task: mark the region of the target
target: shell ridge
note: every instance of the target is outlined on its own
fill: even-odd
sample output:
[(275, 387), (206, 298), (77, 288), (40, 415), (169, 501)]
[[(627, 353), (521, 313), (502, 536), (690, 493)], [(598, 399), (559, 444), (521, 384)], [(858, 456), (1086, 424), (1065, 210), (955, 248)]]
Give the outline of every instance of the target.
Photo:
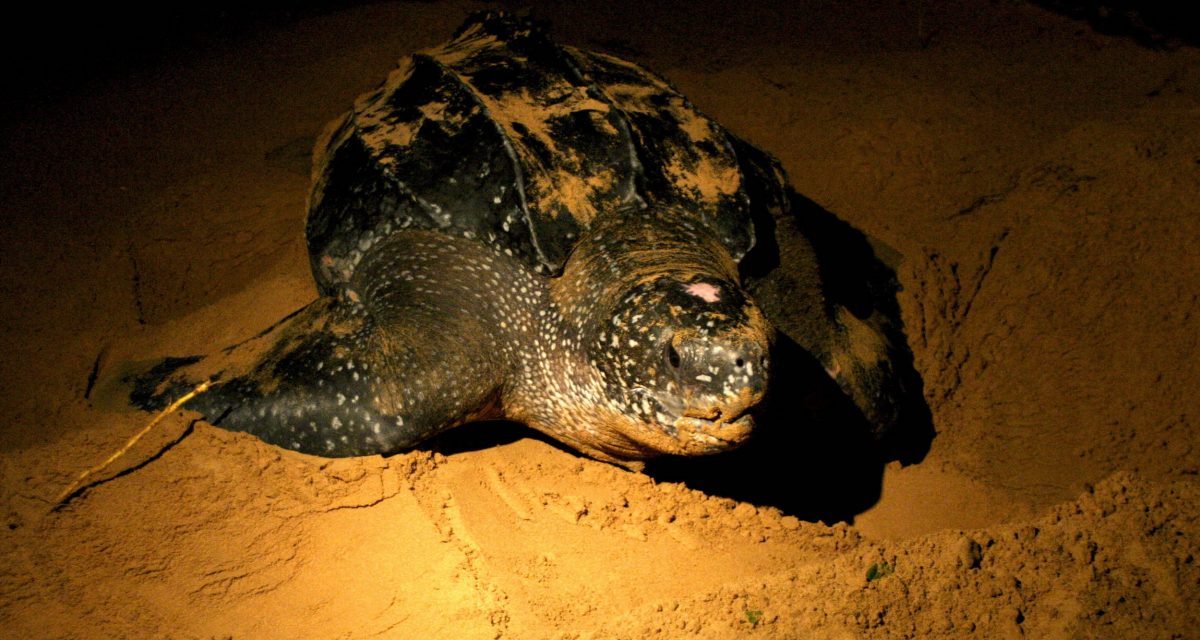
[[(440, 206), (423, 197), (409, 186), (390, 165), (380, 165), (380, 172), (391, 181), (391, 185), (400, 194), (408, 197), (409, 201), (416, 204), (420, 210), (424, 214), (439, 228), (446, 228), (450, 224), (437, 216)], [(354, 137), (365, 139), (367, 130), (359, 124), (359, 112), (355, 109), (346, 118), (348, 125), (353, 129)], [(381, 227), (385, 224), (399, 221), (386, 217), (377, 223), (375, 227)], [(334, 138), (338, 140), (339, 145), (351, 136), (339, 136), (335, 134)], [(423, 55), (419, 53), (412, 56), (414, 61)]]
[[(727, 153), (733, 158), (739, 174), (739, 184), (737, 193), (741, 198), (748, 208), (754, 206), (747, 190), (748, 178), (746, 171), (746, 165), (730, 138), (732, 134), (720, 125), (716, 125), (716, 130), (720, 135), (720, 139)], [(748, 231), (749, 243), (743, 248), (732, 252), (735, 262), (740, 263), (743, 258), (752, 251), (757, 244), (757, 231), (752, 214), (746, 221)]]
[(528, 207), (524, 175), (522, 167), (511, 139), (500, 124), (473, 86), (456, 71), (430, 54), (418, 53), (412, 57), (426, 59), (434, 64), (449, 78), (453, 79), (457, 85), (467, 93), (486, 117), (500, 137), (501, 143), (513, 169), (516, 193), (522, 217), (529, 231), (529, 238), (540, 263), (555, 271), (558, 267), (548, 258), (540, 245)]
[[(653, 174), (641, 168), (639, 175), (643, 201), (677, 204), (693, 210), (700, 220), (716, 234), (739, 261), (754, 244), (753, 230), (749, 226), (748, 205), (740, 163), (727, 138), (728, 132), (696, 107), (667, 80), (637, 64), (600, 52), (576, 50), (580, 64), (603, 79), (591, 81), (628, 123), (632, 144), (640, 165), (663, 169)], [(697, 178), (702, 167), (710, 171), (733, 171), (738, 183), (726, 193), (717, 185), (714, 193), (703, 193), (691, 184), (677, 185), (671, 181), (682, 175)], [(663, 130), (644, 131), (639, 122), (666, 126)], [(706, 130), (707, 135), (701, 138), (687, 128), (694, 125)], [(627, 95), (613, 95), (613, 87)], [(708, 143), (711, 147), (703, 150), (697, 145)], [(672, 173), (671, 162), (677, 163)], [(714, 173), (712, 179), (721, 177)]]
[(582, 232), (588, 229), (597, 215), (606, 215), (615, 207), (644, 202), (636, 190), (640, 162), (632, 152), (628, 119), (622, 119), (610, 100), (605, 100), (564, 48), (553, 42), (537, 24), (503, 15), (464, 31), (460, 38), (432, 54), (479, 98), (509, 141), (522, 172), (525, 217), (542, 264), (560, 273)]
[(625, 110), (597, 83), (580, 69), (578, 62), (582, 52), (577, 48), (566, 46), (558, 46), (566, 64), (597, 98), (608, 105), (616, 117), (615, 122), (624, 142), (628, 157), (632, 178), (628, 183), (628, 191), (621, 195), (622, 205), (633, 205), (638, 209), (644, 209), (647, 205), (647, 198), (642, 184), (644, 180), (644, 166), (635, 141), (631, 122)]

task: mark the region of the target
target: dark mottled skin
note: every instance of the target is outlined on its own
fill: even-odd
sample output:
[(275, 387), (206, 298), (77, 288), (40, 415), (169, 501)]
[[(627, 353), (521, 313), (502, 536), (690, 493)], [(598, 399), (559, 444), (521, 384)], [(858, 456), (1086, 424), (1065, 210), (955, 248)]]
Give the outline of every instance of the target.
[(879, 332), (824, 296), (815, 252), (790, 221), (786, 181), (776, 162), (703, 116), (665, 82), (632, 63), (554, 44), (526, 21), (486, 13), (469, 21), (448, 45), (417, 55), (330, 127), (318, 152), (307, 230), (312, 269), (322, 297), (258, 337), (206, 360), (169, 359), (139, 380), (132, 400), (146, 408), (161, 407), (213, 372), (218, 384), (186, 405), (212, 422), (294, 450), (332, 457), (401, 451), (445, 429), (474, 420), (501, 418), (522, 422), (596, 458), (625, 463), (664, 454), (708, 454), (736, 447), (754, 430), (752, 412), (767, 393), (774, 328), (747, 289), (762, 290), (802, 346), (818, 358), (867, 415), (886, 428), (888, 398), (898, 392), (887, 367), (890, 346)]

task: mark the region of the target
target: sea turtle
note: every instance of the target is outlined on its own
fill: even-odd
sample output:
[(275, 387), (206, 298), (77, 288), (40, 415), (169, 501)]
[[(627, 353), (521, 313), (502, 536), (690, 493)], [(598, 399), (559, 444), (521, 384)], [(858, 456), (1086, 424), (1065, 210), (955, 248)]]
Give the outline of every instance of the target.
[(542, 27), (528, 19), (490, 12), (471, 17), (445, 45), (414, 55), (327, 129), (317, 144), (305, 237), (320, 298), (254, 337), (207, 358), (167, 358), (137, 380), (130, 398), (142, 408), (161, 408), (201, 381), (215, 376), (213, 388), (185, 405), (220, 427), (251, 433), (272, 444), (325, 457), (400, 452), (446, 429), (474, 420), (501, 419), (524, 423), (594, 458), (625, 464), (665, 454), (694, 455), (724, 451), (742, 444), (754, 430), (754, 412), (768, 390), (775, 329), (747, 285), (771, 292), (793, 339), (823, 365), (870, 421), (884, 430), (894, 422), (903, 388), (893, 368), (894, 322), (851, 313), (828, 296), (828, 274), (789, 210), (790, 190), (778, 162), (704, 116), (666, 81), (637, 65), (606, 54), (553, 44)]

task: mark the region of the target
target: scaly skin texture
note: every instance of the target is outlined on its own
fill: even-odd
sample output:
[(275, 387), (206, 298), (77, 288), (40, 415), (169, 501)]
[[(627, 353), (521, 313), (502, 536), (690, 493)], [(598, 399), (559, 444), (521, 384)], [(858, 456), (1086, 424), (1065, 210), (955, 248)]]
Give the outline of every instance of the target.
[[(221, 383), (187, 405), (223, 427), (249, 432), (273, 444), (317, 455), (340, 456), (394, 452), (453, 426), (478, 419), (501, 418), (522, 422), (597, 458), (622, 463), (662, 454), (709, 454), (735, 447), (749, 437), (754, 423), (748, 412), (765, 394), (772, 329), (738, 285), (733, 260), (703, 229), (690, 228), (675, 215), (638, 213), (640, 217), (598, 225), (581, 241), (562, 278), (540, 277), (515, 260), (470, 240), (421, 231), (404, 232), (368, 251), (350, 283), (337, 299), (326, 297), (259, 339), (270, 347), (258, 354), (253, 343), (231, 351), (227, 365), (217, 367)], [(210, 362), (202, 362), (177, 370), (160, 401), (187, 387)]]
[(549, 328), (549, 353), (565, 357), (563, 378), (553, 375), (554, 363), (530, 363), (551, 373), (550, 380), (568, 380), (569, 388), (548, 393), (532, 391), (509, 416), (555, 436), (598, 458), (637, 459), (665, 453), (693, 455), (721, 451), (742, 443), (754, 425), (748, 412), (765, 394), (772, 329), (738, 284), (736, 266), (726, 250), (706, 231), (674, 211), (642, 212), (594, 225), (579, 243), (562, 277), (551, 281), (549, 292), (557, 326)]

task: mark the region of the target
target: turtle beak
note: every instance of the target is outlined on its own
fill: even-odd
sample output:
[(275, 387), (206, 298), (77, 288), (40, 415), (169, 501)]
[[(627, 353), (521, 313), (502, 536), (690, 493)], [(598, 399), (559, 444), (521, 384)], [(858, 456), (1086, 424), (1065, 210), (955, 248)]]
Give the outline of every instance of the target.
[(682, 439), (689, 439), (699, 444), (714, 453), (736, 447), (747, 441), (755, 428), (755, 421), (751, 415), (745, 414), (735, 420), (728, 422), (707, 420), (691, 417), (680, 417), (674, 424)]
[(679, 415), (723, 423), (734, 423), (763, 400), (767, 390), (770, 366), (768, 354), (769, 342), (738, 334), (719, 337), (680, 333), (672, 336), (668, 345), (668, 360), (672, 374), (682, 389), (683, 406)]

